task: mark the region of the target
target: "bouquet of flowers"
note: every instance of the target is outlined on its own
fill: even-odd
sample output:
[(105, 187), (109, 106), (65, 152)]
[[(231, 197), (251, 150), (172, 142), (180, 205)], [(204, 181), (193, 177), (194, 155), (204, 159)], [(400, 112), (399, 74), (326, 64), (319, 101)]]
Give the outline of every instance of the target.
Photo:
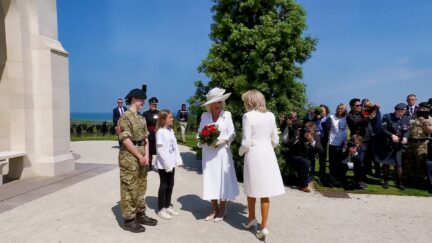
[(201, 144), (206, 144), (209, 146), (216, 140), (220, 134), (220, 132), (215, 124), (208, 124), (210, 125), (206, 125), (199, 134), (198, 136), (198, 140), (200, 143)]

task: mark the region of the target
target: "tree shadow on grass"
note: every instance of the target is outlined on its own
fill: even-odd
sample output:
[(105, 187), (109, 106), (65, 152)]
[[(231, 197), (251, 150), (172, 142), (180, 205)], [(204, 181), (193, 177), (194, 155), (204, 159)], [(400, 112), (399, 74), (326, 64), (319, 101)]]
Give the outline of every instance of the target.
[[(211, 210), (211, 203), (202, 199), (196, 195), (185, 195), (181, 197), (177, 200), (181, 205), (181, 210), (189, 212), (198, 220), (204, 220), (208, 215)], [(247, 213), (246, 209), (247, 209), (245, 205), (235, 202), (229, 201), (227, 204), (227, 215), (224, 220), (227, 223), (234, 228), (239, 230), (243, 230), (241, 223), (247, 222), (247, 217), (245, 216)]]

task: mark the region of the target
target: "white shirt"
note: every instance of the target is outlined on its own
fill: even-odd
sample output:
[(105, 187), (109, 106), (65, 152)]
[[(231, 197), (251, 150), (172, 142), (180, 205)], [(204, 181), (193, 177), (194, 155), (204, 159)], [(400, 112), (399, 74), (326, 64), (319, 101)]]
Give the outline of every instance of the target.
[(331, 127), (329, 137), (329, 144), (335, 146), (341, 146), (343, 142), (345, 142), (347, 138), (347, 125), (346, 116), (341, 118), (336, 117), (335, 115), (331, 115), (330, 117), (331, 121)]
[(166, 171), (170, 171), (176, 166), (177, 156), (179, 153), (176, 138), (172, 129), (163, 128), (159, 128), (156, 133), (157, 157), (155, 165), (157, 169), (165, 169)]

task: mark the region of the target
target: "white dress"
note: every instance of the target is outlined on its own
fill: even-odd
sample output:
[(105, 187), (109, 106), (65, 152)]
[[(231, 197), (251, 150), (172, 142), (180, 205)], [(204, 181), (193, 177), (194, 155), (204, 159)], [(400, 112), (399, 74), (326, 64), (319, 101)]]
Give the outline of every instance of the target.
[(281, 173), (277, 161), (274, 149), (279, 143), (279, 139), (274, 115), (270, 112), (265, 112), (251, 111), (244, 114), (242, 119), (243, 125), (243, 136), (241, 146), (239, 150), (240, 155), (245, 154), (244, 163), (244, 191), (247, 196), (259, 198), (277, 196), (285, 193), (285, 189), (283, 183)]
[(216, 148), (208, 145), (202, 145), (202, 159), (203, 181), (203, 199), (206, 200), (223, 199), (234, 200), (239, 194), (239, 190), (230, 145), (234, 138), (234, 127), (230, 112), (226, 111), (222, 111), (217, 121), (213, 122), (211, 113), (207, 112), (202, 114), (199, 129), (199, 133), (205, 125), (212, 124), (216, 124), (220, 132), (219, 139), (227, 140), (228, 144), (221, 145)]

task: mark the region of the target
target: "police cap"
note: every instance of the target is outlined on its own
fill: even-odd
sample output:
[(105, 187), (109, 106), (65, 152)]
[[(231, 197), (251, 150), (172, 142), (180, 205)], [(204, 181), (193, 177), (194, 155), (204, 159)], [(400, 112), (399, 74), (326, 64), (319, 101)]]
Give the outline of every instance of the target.
[(397, 104), (394, 108), (396, 110), (405, 110), (407, 108), (407, 104), (403, 103), (401, 103)]
[(145, 100), (147, 98), (146, 93), (146, 92), (140, 89), (134, 89), (130, 91), (125, 98), (128, 99), (128, 98), (132, 98), (132, 97)]
[(149, 99), (149, 103), (158, 103), (158, 99), (156, 97), (152, 97)]

